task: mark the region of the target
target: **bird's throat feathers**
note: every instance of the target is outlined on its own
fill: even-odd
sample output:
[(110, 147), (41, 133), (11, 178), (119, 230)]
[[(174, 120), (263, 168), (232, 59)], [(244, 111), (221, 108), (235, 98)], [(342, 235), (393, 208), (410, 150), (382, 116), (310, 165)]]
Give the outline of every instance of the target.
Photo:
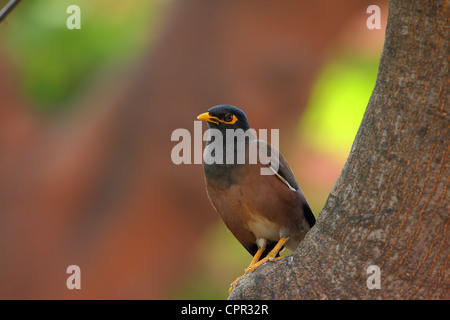
[(250, 163), (256, 163), (257, 153), (258, 153), (257, 149), (253, 150), (249, 147), (249, 142), (256, 139), (253, 129), (246, 130), (240, 129), (229, 129), (223, 130), (211, 128), (208, 131), (208, 138), (204, 152), (204, 159), (203, 163), (209, 165), (224, 165), (222, 164), (230, 165)]
[(238, 177), (241, 167), (250, 161), (252, 157), (256, 156), (257, 150), (250, 150), (249, 146), (249, 142), (256, 139), (254, 134), (254, 130), (250, 129), (246, 131), (242, 129), (231, 129), (221, 130), (210, 127), (207, 143), (204, 151), (203, 164), (205, 176), (212, 181), (220, 181), (221, 187), (227, 187), (235, 183)]
[(227, 187), (235, 183), (239, 177), (239, 173), (246, 165), (256, 165), (261, 175), (272, 175), (277, 173), (279, 166), (279, 162), (278, 153), (272, 154), (273, 149), (266, 147), (269, 145), (264, 141), (258, 140), (255, 135), (255, 130), (251, 129), (245, 131), (241, 129), (227, 129), (224, 135), (225, 130), (213, 129), (210, 128), (207, 144), (204, 151), (203, 160), (203, 165), (206, 178), (212, 181), (216, 181), (220, 184), (220, 188)]

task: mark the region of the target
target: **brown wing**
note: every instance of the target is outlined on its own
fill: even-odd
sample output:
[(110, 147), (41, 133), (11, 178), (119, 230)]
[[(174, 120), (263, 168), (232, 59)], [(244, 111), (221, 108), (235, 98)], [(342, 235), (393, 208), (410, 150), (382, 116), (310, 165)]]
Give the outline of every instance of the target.
[[(293, 173), (288, 163), (278, 150), (265, 141), (261, 140), (254, 140), (249, 143), (257, 143), (258, 150), (260, 159), (270, 159), (270, 167), (280, 180), (294, 191), (300, 190), (300, 189)], [(269, 165), (266, 166), (269, 167)]]
[(270, 167), (275, 175), (288, 187), (294, 192), (296, 192), (300, 194), (303, 201), (303, 214), (309, 225), (311, 228), (315, 223), (315, 218), (303, 193), (300, 188), (290, 167), (287, 161), (277, 149), (265, 141), (261, 140), (254, 140), (249, 143), (257, 143), (258, 150), (259, 154), (263, 159), (268, 157), (270, 160)]

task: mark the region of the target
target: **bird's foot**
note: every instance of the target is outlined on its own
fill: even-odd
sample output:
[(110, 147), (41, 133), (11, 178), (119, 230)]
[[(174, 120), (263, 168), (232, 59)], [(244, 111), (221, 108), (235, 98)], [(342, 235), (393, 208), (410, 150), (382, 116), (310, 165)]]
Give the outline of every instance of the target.
[(229, 293), (230, 295), (232, 291), (235, 287), (236, 287), (240, 280), (246, 275), (247, 275), (247, 272), (245, 272), (244, 275), (241, 276), (237, 278), (230, 284)]
[(236, 280), (232, 282), (229, 291), (230, 294), (232, 291), (237, 285), (241, 279), (249, 273), (254, 271), (268, 261), (274, 261), (280, 259), (281, 257), (277, 258), (277, 256), (284, 244), (290, 239), (286, 237), (282, 237), (278, 242), (274, 248), (268, 253), (266, 257), (258, 261), (257, 260), (264, 249), (262, 248), (258, 249), (258, 256), (253, 259), (249, 267), (246, 269), (244, 274), (236, 279)]
[(232, 282), (229, 289), (229, 293), (233, 292), (232, 291), (237, 285), (242, 278), (248, 274), (254, 271), (260, 267), (268, 261), (275, 261), (280, 259), (283, 257), (277, 257), (270, 255), (270, 252), (266, 257), (255, 263), (250, 265), (246, 270), (245, 268), (245, 273)]

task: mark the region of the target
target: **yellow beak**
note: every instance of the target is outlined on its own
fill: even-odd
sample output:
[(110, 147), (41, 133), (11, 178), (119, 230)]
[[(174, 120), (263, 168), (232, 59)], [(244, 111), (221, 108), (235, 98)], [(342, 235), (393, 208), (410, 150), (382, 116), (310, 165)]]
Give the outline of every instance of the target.
[(220, 120), (216, 117), (210, 115), (209, 112), (204, 113), (200, 114), (197, 118), (199, 120), (205, 121), (213, 123), (218, 124)]

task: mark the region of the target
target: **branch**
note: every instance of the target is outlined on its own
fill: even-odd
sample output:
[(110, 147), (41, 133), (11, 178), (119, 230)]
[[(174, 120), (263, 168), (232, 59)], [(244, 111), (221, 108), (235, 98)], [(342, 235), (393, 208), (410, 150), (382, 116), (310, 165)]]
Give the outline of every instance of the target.
[(0, 12), (0, 22), (7, 16), (20, 1), (21, 0), (10, 0)]

